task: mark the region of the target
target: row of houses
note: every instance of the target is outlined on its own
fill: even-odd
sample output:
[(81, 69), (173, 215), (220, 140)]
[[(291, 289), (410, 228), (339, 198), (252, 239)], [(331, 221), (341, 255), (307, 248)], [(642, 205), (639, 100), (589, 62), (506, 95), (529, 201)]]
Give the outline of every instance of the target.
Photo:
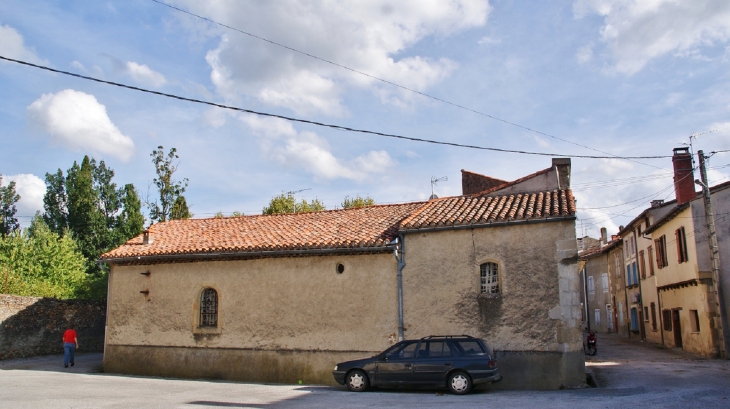
[[(658, 199), (609, 239), (605, 228), (601, 230), (601, 237), (597, 241), (584, 238), (581, 244), (584, 249), (579, 252), (579, 268), (581, 272), (584, 326), (596, 332), (612, 332), (672, 348), (681, 348), (690, 352), (710, 357), (727, 357), (728, 326), (725, 313), (730, 307), (730, 191), (730, 182), (709, 187), (710, 201), (714, 215), (717, 244), (712, 247), (706, 215), (705, 198), (702, 192), (695, 192), (696, 182), (691, 154), (688, 148), (676, 148), (673, 157), (675, 200), (665, 202)], [(720, 262), (713, 276), (712, 249), (718, 253)]]

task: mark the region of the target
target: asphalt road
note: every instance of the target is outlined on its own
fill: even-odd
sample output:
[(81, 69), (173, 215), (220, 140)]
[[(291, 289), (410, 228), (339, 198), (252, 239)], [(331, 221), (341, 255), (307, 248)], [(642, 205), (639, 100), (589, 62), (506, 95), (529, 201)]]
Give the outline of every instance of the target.
[(0, 407), (5, 408), (217, 408), (225, 407), (238, 408), (365, 408), (382, 407), (405, 408), (442, 408), (446, 406), (469, 408), (495, 407), (584, 408), (625, 408), (629, 407), (654, 408), (730, 408), (730, 361), (706, 359), (675, 350), (668, 350), (607, 335), (599, 335), (597, 356), (589, 359), (587, 369), (593, 373), (598, 387), (575, 390), (545, 391), (495, 391), (486, 389), (464, 396), (453, 396), (444, 391), (424, 390), (380, 389), (364, 393), (350, 393), (341, 387), (257, 384), (201, 380), (186, 380), (101, 374), (101, 354), (77, 354), (76, 367), (63, 368), (61, 355), (0, 361)]

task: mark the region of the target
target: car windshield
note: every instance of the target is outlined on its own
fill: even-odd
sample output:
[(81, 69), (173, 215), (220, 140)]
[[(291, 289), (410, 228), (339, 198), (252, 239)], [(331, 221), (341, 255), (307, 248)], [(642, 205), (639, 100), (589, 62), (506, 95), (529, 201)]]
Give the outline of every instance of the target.
[(471, 356), (484, 355), (488, 353), (483, 346), (479, 341), (475, 340), (452, 340), (452, 343), (458, 351), (461, 356)]
[(395, 345), (389, 349), (384, 352), (383, 355), (386, 359), (405, 359), (414, 358), (417, 345), (417, 341), (405, 341)]

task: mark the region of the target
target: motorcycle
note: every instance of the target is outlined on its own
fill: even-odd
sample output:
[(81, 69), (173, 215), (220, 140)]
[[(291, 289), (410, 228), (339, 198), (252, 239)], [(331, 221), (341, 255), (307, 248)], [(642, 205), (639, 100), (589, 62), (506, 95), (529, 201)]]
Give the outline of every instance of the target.
[(591, 356), (592, 356), (596, 355), (597, 349), (596, 345), (596, 341), (597, 341), (595, 333), (592, 331), (588, 331), (587, 328), (588, 334), (586, 340), (586, 353)]

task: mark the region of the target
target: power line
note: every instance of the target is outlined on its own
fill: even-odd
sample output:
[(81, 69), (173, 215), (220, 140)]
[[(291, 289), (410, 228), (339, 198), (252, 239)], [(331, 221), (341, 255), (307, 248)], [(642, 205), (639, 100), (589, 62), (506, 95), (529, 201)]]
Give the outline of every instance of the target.
[(184, 97), (173, 94), (165, 93), (100, 79), (51, 68), (23, 61), (0, 56), (0, 59), (57, 73), (106, 84), (175, 99), (217, 107), (230, 110), (279, 119), (335, 129), (343, 131), (367, 134), (411, 141), (464, 148), (509, 153), (555, 157), (563, 157), (593, 159), (623, 159), (627, 160), (638, 159), (664, 159), (672, 156), (630, 156), (622, 157), (612, 156), (568, 155), (551, 153), (514, 150), (463, 144), (418, 138), (342, 126), (280, 115), (220, 104), (212, 102)]
[(240, 33), (248, 36), (288, 50), (335, 66), (367, 77), (443, 103), (513, 126), (541, 135), (568, 143), (610, 156), (609, 158), (623, 159), (659, 169), (661, 169), (655, 166), (633, 160), (634, 159), (652, 159), (655, 157), (622, 157), (565, 139), (537, 130), (512, 122), (497, 117), (423, 92), (401, 85), (349, 67), (277, 42), (210, 19), (175, 6), (164, 3), (158, 0), (150, 0), (156, 3), (211, 23)]

